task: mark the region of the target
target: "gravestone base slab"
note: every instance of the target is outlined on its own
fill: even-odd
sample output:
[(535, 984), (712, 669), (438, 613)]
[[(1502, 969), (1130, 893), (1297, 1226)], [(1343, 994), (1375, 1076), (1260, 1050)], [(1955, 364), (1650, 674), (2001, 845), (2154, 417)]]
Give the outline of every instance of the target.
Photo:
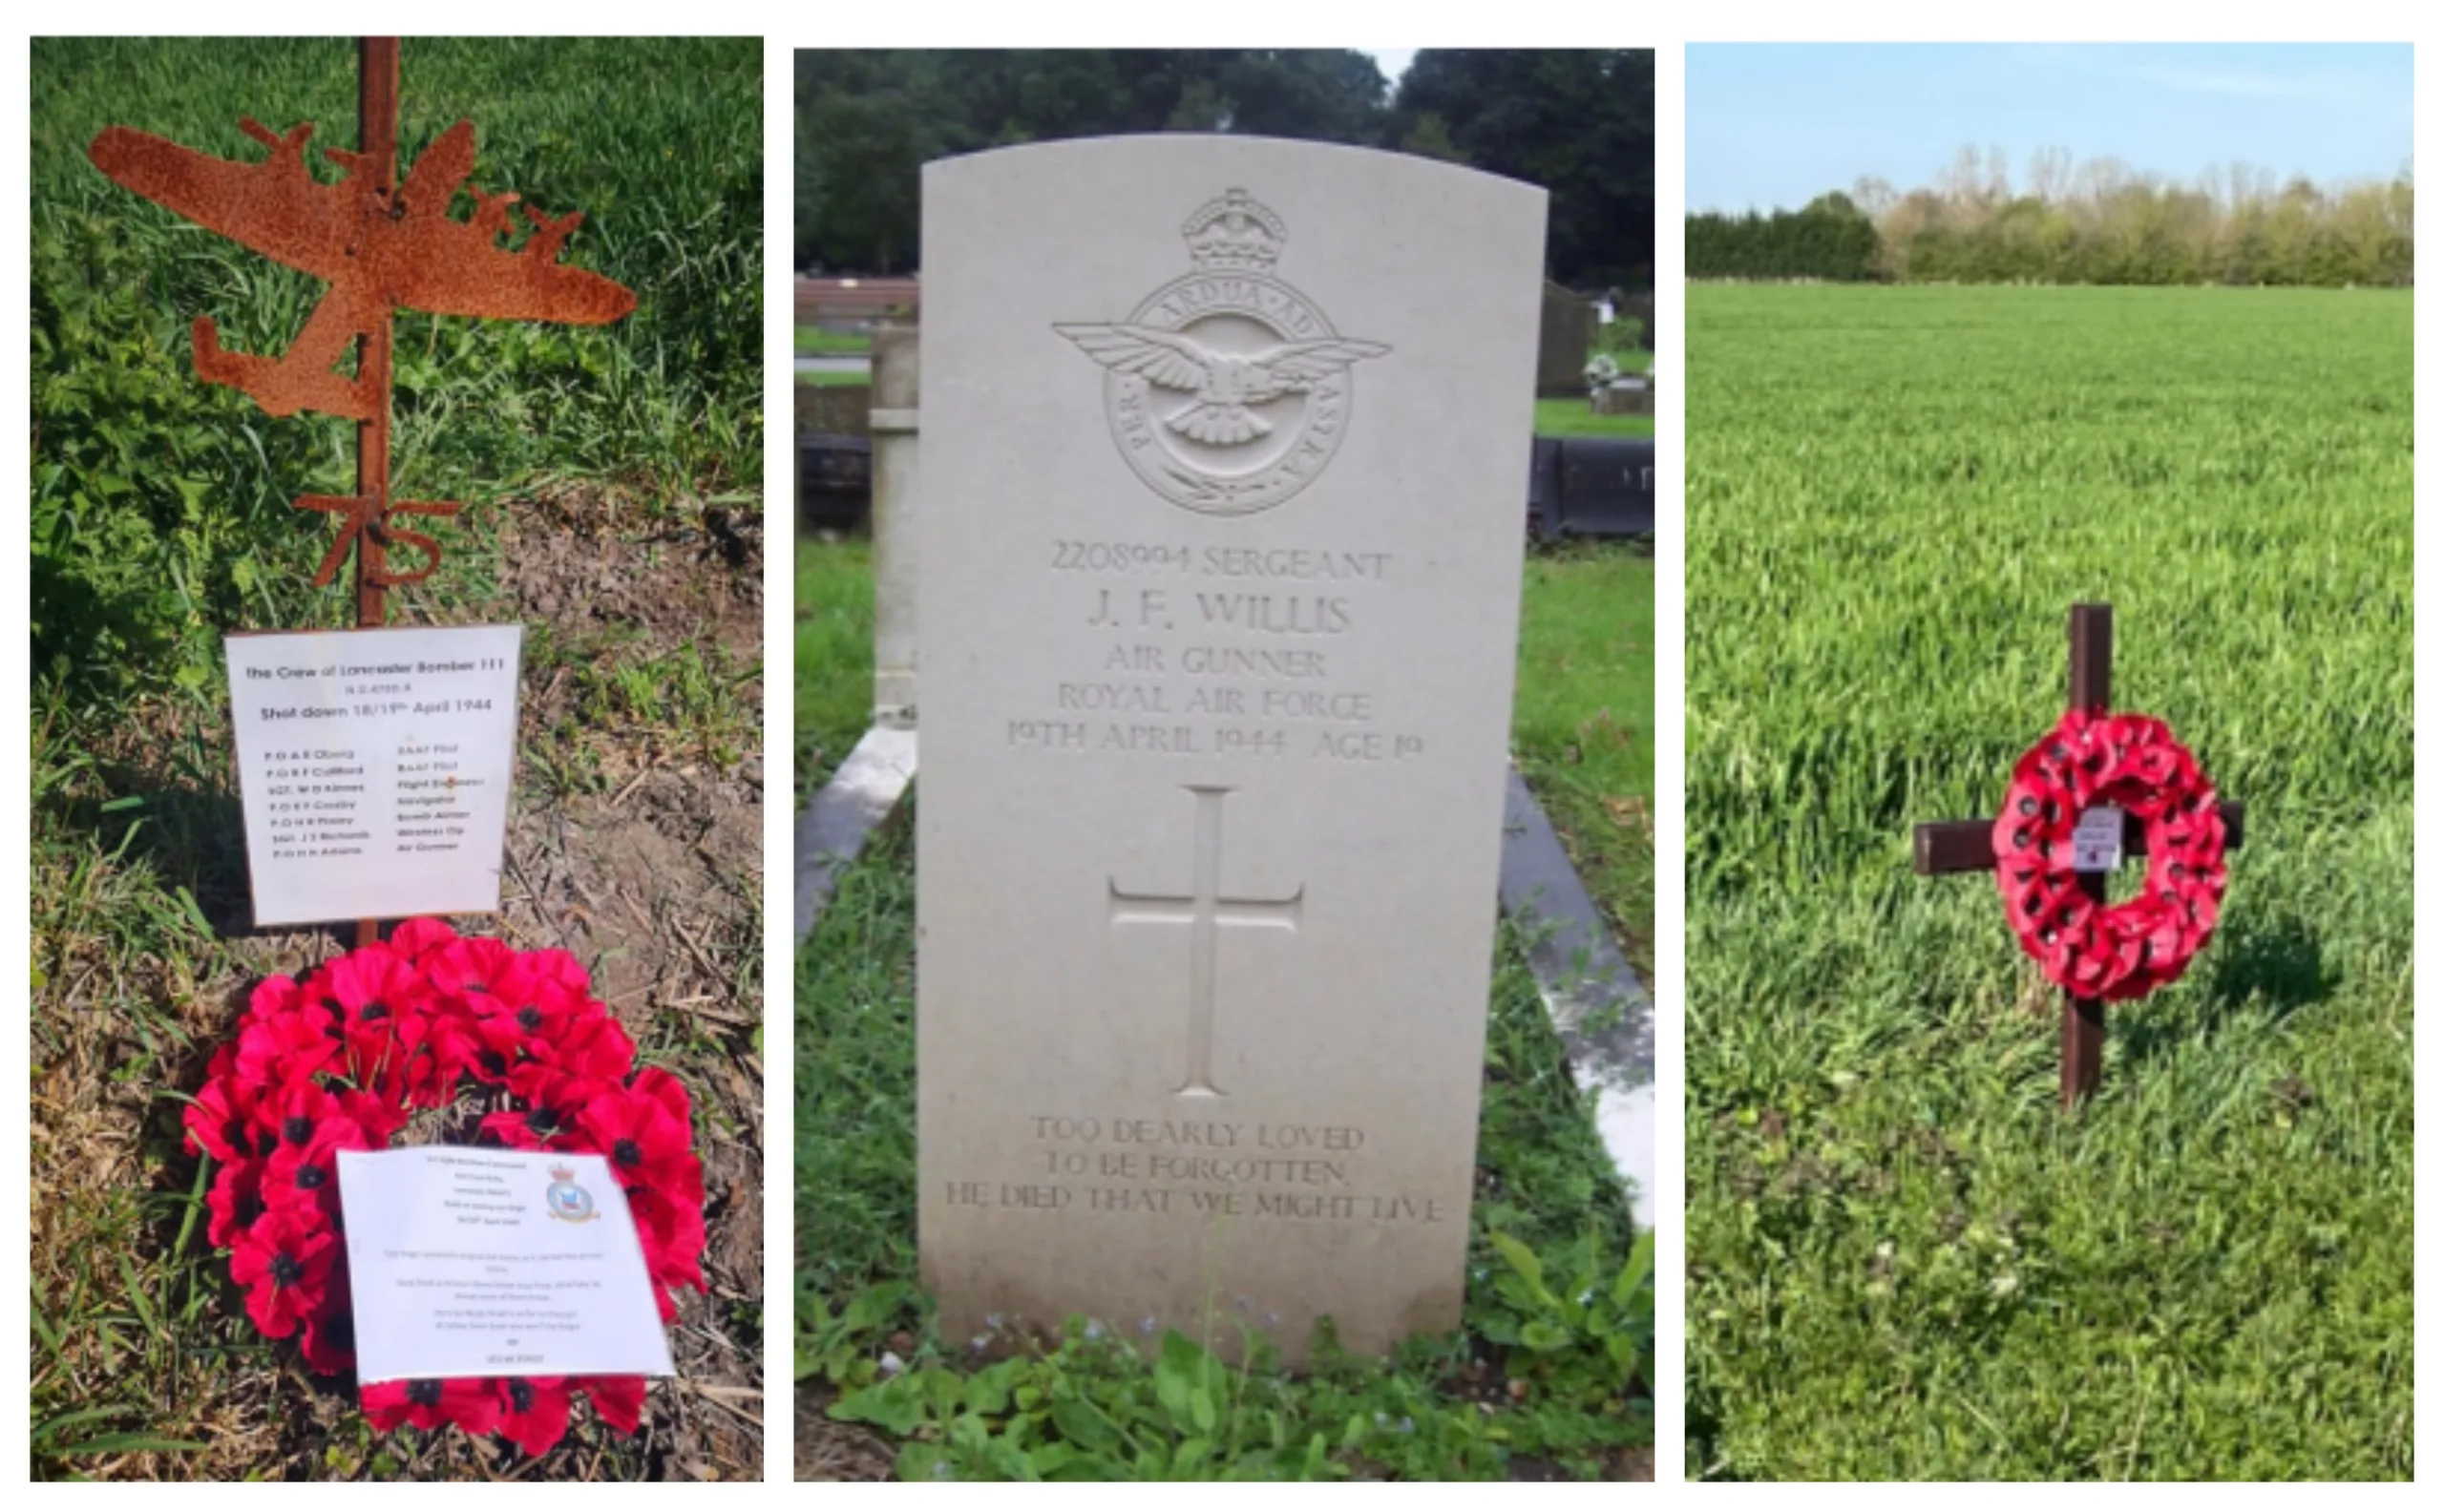
[(1513, 766), (1506, 778), (1505, 830), (1500, 888), (1503, 908), (1526, 939), (1528, 960), (1578, 1084), (1593, 1104), (1599, 1135), (1629, 1189), (1633, 1218), (1643, 1229), (1655, 1223), (1654, 1004), (1612, 941), (1608, 928), (1521, 774)]
[(877, 724), (870, 729), (800, 816), (795, 837), (794, 926), (798, 940), (810, 935), (842, 872), (857, 857), (873, 831), (888, 817), (912, 781), (916, 767), (916, 731), (913, 728)]
[(1591, 403), (1591, 412), (1597, 415), (1627, 415), (1651, 414), (1654, 412), (1655, 392), (1652, 385), (1642, 388), (1610, 387), (1593, 391)]

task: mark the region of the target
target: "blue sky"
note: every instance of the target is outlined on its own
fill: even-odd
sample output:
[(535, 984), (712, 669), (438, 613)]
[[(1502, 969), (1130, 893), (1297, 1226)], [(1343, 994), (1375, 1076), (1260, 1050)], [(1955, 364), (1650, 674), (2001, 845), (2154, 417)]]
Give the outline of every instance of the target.
[(2025, 165), (2039, 148), (2066, 148), (2077, 161), (2111, 156), (2128, 168), (2183, 181), (2239, 161), (2286, 178), (2299, 172), (2322, 183), (2392, 176), (2412, 163), (2411, 46), (2290, 45), (1693, 45), (1687, 49), (1686, 202), (1691, 211), (1797, 208), (1819, 194), (1876, 175), (1903, 191), (1931, 185), (1965, 145), (2004, 150), (2018, 191), (2026, 189)]
[(1397, 50), (1366, 50), (1375, 60), (1387, 81), (1395, 86), (1416, 55), (1417, 49)]

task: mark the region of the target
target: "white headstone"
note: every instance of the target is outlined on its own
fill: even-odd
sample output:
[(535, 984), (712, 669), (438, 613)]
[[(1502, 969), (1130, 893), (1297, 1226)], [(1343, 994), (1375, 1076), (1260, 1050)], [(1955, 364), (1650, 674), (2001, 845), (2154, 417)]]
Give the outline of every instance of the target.
[(1174, 1328), (1230, 1350), (1249, 1323), (1296, 1359), (1326, 1313), (1348, 1347), (1374, 1352), (1460, 1320), (1493, 934), (1534, 385), (1546, 194), (1531, 186), (1417, 158), (1283, 141), (1179, 135), (1023, 147), (930, 164), (925, 172), (918, 616), (927, 679), (918, 818), (920, 1248), (950, 1337), (1091, 1316), (1134, 1337)]

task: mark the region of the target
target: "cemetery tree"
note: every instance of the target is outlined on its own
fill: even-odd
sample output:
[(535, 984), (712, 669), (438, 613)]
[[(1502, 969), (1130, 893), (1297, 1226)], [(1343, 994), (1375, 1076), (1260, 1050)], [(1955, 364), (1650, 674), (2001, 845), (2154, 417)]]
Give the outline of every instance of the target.
[(914, 270), (917, 237), (917, 169), (926, 161), (968, 151), (1037, 141), (1169, 131), (1220, 132), (1373, 145), (1385, 130), (1388, 86), (1371, 56), (1349, 50), (1137, 50), (798, 52), (794, 64), (799, 130), (797, 263), (875, 275)]
[(1647, 50), (1427, 50), (1421, 51), (1399, 85), (1385, 141), (1399, 144), (1428, 116), (1439, 116), (1462, 159), (1473, 166), (1543, 185), (1552, 194), (1547, 270), (1556, 281), (1576, 286), (1652, 284), (1654, 254), (1654, 53)]
[(797, 257), (799, 262), (855, 269), (866, 274), (903, 274), (916, 262), (916, 171), (926, 160), (965, 146), (965, 139), (945, 112), (937, 81), (894, 66), (882, 53), (799, 53), (797, 57)]
[(1215, 83), (1230, 111), (1228, 130), (1239, 134), (1370, 145), (1380, 139), (1387, 124), (1389, 86), (1373, 58), (1353, 50), (1250, 50), (1225, 59), (1215, 73)]

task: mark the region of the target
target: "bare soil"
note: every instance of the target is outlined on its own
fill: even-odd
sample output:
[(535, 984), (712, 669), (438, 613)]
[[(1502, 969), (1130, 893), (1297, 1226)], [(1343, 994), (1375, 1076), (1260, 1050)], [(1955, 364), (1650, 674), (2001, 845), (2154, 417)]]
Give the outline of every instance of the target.
[(802, 1385), (796, 1389), (796, 1415), (794, 1480), (801, 1481), (886, 1481), (894, 1479), (896, 1452), (888, 1439), (863, 1425), (836, 1422), (824, 1415), (833, 1396), (830, 1391)]

